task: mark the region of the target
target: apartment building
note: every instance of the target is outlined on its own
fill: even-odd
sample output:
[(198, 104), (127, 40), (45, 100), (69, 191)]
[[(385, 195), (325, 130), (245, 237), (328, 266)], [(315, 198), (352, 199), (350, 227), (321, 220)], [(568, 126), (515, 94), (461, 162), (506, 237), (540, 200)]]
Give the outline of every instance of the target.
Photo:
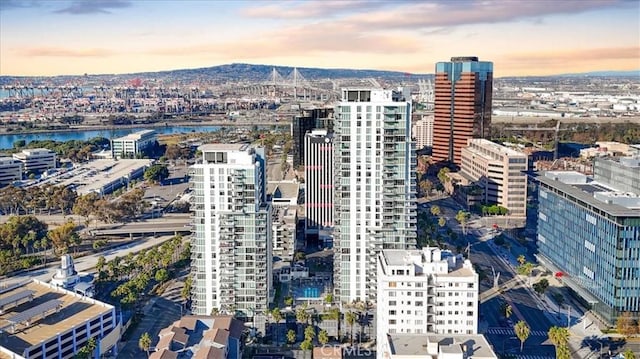
[(52, 168), (56, 168), (56, 152), (42, 148), (35, 149), (25, 149), (18, 153), (13, 154), (13, 158), (23, 163), (23, 171), (27, 173), (32, 172), (41, 172)]
[(313, 234), (318, 233), (322, 229), (329, 229), (333, 227), (334, 195), (333, 160), (334, 151), (333, 138), (333, 134), (328, 134), (326, 130), (314, 130), (305, 136), (305, 196), (306, 234)]
[(394, 334), (385, 337), (383, 342), (378, 342), (377, 353), (377, 359), (422, 359), (426, 358), (435, 359), (499, 359), (491, 346), (483, 335), (445, 335), (441, 334), (437, 335), (433, 334)]
[(466, 147), (462, 148), (461, 155), (461, 172), (483, 189), (483, 202), (494, 204), (507, 208), (509, 216), (525, 218), (527, 201), (527, 178), (528, 158), (526, 154), (484, 139), (468, 139)]
[(415, 147), (411, 139), (411, 104), (401, 93), (390, 90), (351, 88), (342, 90), (342, 99), (337, 108), (334, 138), (334, 247), (335, 251), (334, 272), (335, 295), (341, 302), (351, 302), (355, 300), (375, 301), (377, 293), (376, 256), (382, 249), (401, 249), (414, 248), (416, 241)]
[(22, 169), (23, 165), (22, 162), (12, 157), (0, 157), (0, 186), (4, 186), (10, 184), (15, 181), (18, 181), (22, 179)]
[(412, 115), (413, 119), (412, 128), (412, 137), (416, 144), (416, 149), (422, 149), (426, 147), (433, 147), (433, 132), (434, 116), (433, 112), (417, 112)]
[[(612, 325), (622, 312), (640, 312), (640, 194), (618, 190), (619, 181), (605, 182), (612, 175), (598, 172), (593, 179), (581, 173), (570, 171), (550, 171), (538, 176), (539, 188), (538, 233), (539, 262), (558, 274), (563, 282), (577, 292), (584, 300), (592, 305), (593, 311)], [(623, 161), (616, 164), (620, 171), (624, 166), (632, 178), (640, 178), (640, 168), (635, 161), (627, 164)], [(605, 171), (606, 165), (599, 169)]]
[(193, 303), (193, 313), (201, 315), (210, 314), (214, 309), (221, 312), (234, 313), (238, 311), (248, 317), (267, 311), (272, 287), (272, 246), (271, 208), (266, 199), (266, 157), (263, 148), (256, 148), (246, 144), (206, 144), (198, 149), (203, 153), (200, 161), (192, 167), (192, 182), (194, 193), (194, 232), (191, 249), (192, 253)]
[(117, 344), (120, 338), (121, 326), (116, 315), (116, 310), (113, 306), (37, 280), (29, 280), (21, 282), (5, 283), (0, 291), (0, 321), (4, 324), (0, 341), (0, 357), (33, 359), (38, 358), (73, 358), (91, 337), (97, 339), (96, 357), (106, 355), (117, 356)]
[(427, 247), (419, 250), (384, 250), (377, 256), (378, 274), (377, 329), (378, 343), (385, 343), (387, 335), (404, 334), (423, 334), (427, 333), (446, 334), (477, 334), (478, 320), (479, 279), (469, 260), (464, 260), (461, 255), (455, 256), (451, 252), (437, 248)]
[(143, 130), (118, 138), (111, 140), (112, 158), (134, 157), (140, 154), (144, 154), (149, 149), (155, 145), (157, 141), (157, 133), (153, 130)]
[(306, 164), (305, 161), (306, 157), (305, 138), (306, 134), (309, 133), (315, 129), (323, 129), (330, 130), (332, 126), (333, 109), (329, 108), (315, 108), (302, 110), (300, 114), (293, 117), (291, 127), (291, 133), (293, 141), (293, 164), (294, 168)]
[(435, 73), (435, 93), (433, 137), (433, 160), (438, 161), (444, 161), (460, 166), (461, 162), (461, 149), (467, 145), (467, 140), (471, 138), (489, 138), (492, 111), (493, 69), (493, 62), (479, 61), (477, 57), (453, 57), (450, 62), (437, 62)]

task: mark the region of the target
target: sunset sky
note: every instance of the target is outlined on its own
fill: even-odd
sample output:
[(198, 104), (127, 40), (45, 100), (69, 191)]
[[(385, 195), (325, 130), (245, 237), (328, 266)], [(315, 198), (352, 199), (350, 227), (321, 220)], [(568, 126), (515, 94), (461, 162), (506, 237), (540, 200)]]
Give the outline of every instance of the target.
[(205, 67), (231, 63), (244, 63), (312, 67), (396, 70), (413, 73), (433, 73), (436, 61), (445, 61), (454, 56), (478, 56), (481, 60), (494, 61), (494, 76), (540, 75), (603, 70), (640, 70), (640, 0), (494, 0), (474, 1), (470, 0), (308, 1), (243, 1), (97, 0), (75, 1), (49, 0), (0, 0), (0, 75), (42, 75), (123, 73)]

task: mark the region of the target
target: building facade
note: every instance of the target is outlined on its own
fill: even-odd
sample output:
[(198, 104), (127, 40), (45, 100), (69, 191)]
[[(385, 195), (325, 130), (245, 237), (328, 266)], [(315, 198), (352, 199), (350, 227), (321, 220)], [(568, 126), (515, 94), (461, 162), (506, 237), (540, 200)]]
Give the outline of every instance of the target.
[(0, 318), (3, 324), (2, 340), (0, 344), (0, 358), (24, 358), (28, 359), (45, 358), (61, 358), (66, 359), (75, 358), (80, 349), (85, 346), (90, 338), (96, 338), (95, 357), (110, 356), (117, 356), (117, 344), (120, 339), (121, 323), (116, 314), (116, 308), (110, 305), (56, 286), (36, 280), (16, 283), (3, 287), (0, 296), (2, 311)]
[(635, 157), (625, 157), (619, 158), (613, 157), (599, 158), (595, 158), (593, 167), (594, 175), (594, 179), (599, 182), (615, 184), (616, 189), (626, 192), (640, 193), (640, 156)]
[(461, 149), (467, 145), (467, 140), (471, 138), (489, 138), (492, 109), (492, 88), (493, 62), (478, 61), (478, 57), (453, 57), (450, 62), (440, 62), (436, 63), (435, 84), (435, 96), (433, 138), (433, 160), (449, 162), (459, 166), (461, 162)]
[(255, 148), (245, 144), (207, 144), (199, 148), (202, 152), (201, 162), (192, 166), (192, 181), (194, 192), (194, 234), (192, 238), (192, 271), (193, 285), (192, 296), (194, 314), (209, 315), (214, 309), (221, 312), (234, 313), (238, 311), (248, 317), (267, 311), (272, 287), (272, 249), (271, 208), (266, 199), (266, 180), (265, 173), (266, 159), (263, 148)]
[(433, 135), (434, 113), (418, 112), (412, 115), (413, 119), (412, 130), (412, 137), (416, 144), (416, 148), (420, 150), (426, 147), (432, 148), (433, 144)]
[(461, 171), (483, 189), (483, 202), (490, 204), (497, 204), (508, 209), (508, 215), (516, 217), (526, 217), (527, 193), (527, 182), (528, 156), (523, 153), (495, 143), (485, 139), (468, 139), (468, 145), (461, 150)]
[[(561, 279), (578, 293), (584, 300), (592, 305), (593, 311), (610, 323), (614, 323), (617, 316), (626, 311), (638, 313), (640, 309), (640, 196), (636, 193), (618, 191), (613, 185), (595, 181), (578, 172), (549, 171), (539, 177), (538, 208), (538, 233), (537, 237), (540, 261), (546, 266), (557, 273), (562, 273)], [(634, 169), (636, 178), (640, 177), (640, 166)]]
[(333, 113), (333, 109), (327, 108), (316, 108), (312, 109), (302, 110), (300, 115), (294, 116), (292, 120), (291, 131), (293, 142), (293, 166), (296, 168), (301, 165), (305, 165), (305, 135), (315, 129), (322, 129), (331, 130), (333, 125), (332, 121)]
[(413, 248), (416, 243), (415, 147), (411, 140), (411, 104), (395, 91), (372, 89), (343, 89), (334, 126), (334, 176), (335, 180), (334, 242), (335, 255), (334, 268), (334, 284), (336, 297), (343, 302), (362, 301), (375, 301), (377, 293), (376, 256), (382, 249), (402, 249)]
[(22, 170), (23, 166), (22, 162), (12, 157), (0, 157), (0, 186), (4, 186), (10, 184), (15, 181), (18, 181), (22, 179)]
[(143, 130), (118, 138), (111, 140), (112, 156), (113, 158), (134, 157), (140, 154), (144, 154), (149, 149), (153, 147), (157, 142), (157, 133), (153, 130)]
[(42, 148), (37, 149), (25, 149), (19, 153), (13, 154), (13, 158), (22, 162), (24, 172), (41, 172), (49, 169), (56, 168), (56, 152)]
[(305, 197), (306, 233), (317, 233), (322, 229), (329, 229), (333, 227), (334, 195), (333, 160), (334, 151), (332, 134), (328, 134), (326, 130), (315, 130), (305, 136)]
[(383, 250), (377, 257), (378, 273), (377, 331), (378, 343), (383, 343), (387, 335), (400, 334), (423, 334), (427, 333), (446, 334), (477, 334), (478, 326), (478, 307), (479, 279), (469, 260), (464, 260), (461, 255), (455, 256), (449, 251), (444, 251), (438, 248), (427, 247), (420, 250)]

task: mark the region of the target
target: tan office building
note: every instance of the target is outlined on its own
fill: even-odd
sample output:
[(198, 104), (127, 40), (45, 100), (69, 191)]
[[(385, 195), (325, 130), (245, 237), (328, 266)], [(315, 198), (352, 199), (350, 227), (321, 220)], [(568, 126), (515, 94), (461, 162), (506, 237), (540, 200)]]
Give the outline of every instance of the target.
[(461, 171), (483, 189), (484, 202), (497, 204), (508, 209), (508, 214), (515, 217), (526, 217), (527, 165), (527, 155), (485, 139), (468, 139), (468, 146), (462, 149)]

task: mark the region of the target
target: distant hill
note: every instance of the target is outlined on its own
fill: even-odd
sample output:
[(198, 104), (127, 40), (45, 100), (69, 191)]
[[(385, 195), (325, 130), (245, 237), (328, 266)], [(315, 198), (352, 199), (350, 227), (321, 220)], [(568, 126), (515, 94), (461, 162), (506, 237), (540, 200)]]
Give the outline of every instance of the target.
[[(284, 78), (290, 77), (295, 67), (254, 64), (234, 63), (204, 68), (186, 69), (145, 73), (131, 74), (136, 76), (153, 77), (173, 76), (184, 77), (207, 77), (232, 80), (239, 80), (268, 81), (272, 76), (274, 68), (280, 76)], [(315, 79), (358, 78), (403, 78), (409, 76), (427, 77), (432, 75), (422, 74), (408, 74), (404, 72), (393, 71), (375, 70), (335, 69), (298, 67), (297, 69), (300, 75), (306, 79)]]
[(562, 77), (640, 77), (640, 68), (639, 70), (621, 71), (599, 71), (580, 73), (576, 73), (560, 74), (555, 76)]

